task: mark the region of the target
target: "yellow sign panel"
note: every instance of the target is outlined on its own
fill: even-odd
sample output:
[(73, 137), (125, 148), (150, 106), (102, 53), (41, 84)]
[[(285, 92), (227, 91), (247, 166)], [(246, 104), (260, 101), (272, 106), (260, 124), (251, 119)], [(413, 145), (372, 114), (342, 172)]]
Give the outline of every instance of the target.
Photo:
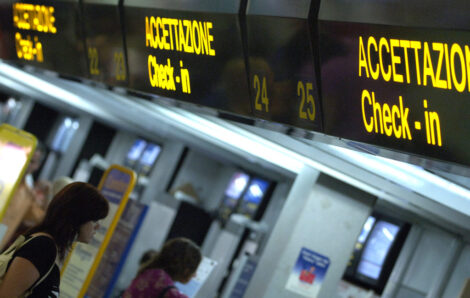
[(0, 220), (2, 219), (8, 205), (24, 174), (36, 146), (37, 142), (36, 138), (30, 134), (7, 124), (2, 124), (0, 127)]
[(84, 297), (84, 296), (102, 257), (121, 215), (124, 210), (130, 194), (135, 184), (135, 173), (131, 170), (118, 165), (112, 165), (104, 174), (101, 180), (98, 188), (102, 194), (110, 203), (109, 215), (104, 219), (95, 235), (89, 244), (78, 243), (69, 255), (62, 269), (62, 279), (60, 287), (61, 297)]

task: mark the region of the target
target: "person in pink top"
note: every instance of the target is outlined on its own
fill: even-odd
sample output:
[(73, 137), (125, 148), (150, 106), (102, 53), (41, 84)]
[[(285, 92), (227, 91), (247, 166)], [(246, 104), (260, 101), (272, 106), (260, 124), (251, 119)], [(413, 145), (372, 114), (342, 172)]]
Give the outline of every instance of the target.
[(174, 282), (187, 283), (194, 277), (202, 257), (199, 247), (189, 239), (183, 238), (175, 238), (166, 242), (159, 253), (149, 261), (141, 266), (136, 277), (123, 294), (122, 298), (147, 298), (151, 297), (160, 298), (188, 298), (183, 294), (175, 287)]

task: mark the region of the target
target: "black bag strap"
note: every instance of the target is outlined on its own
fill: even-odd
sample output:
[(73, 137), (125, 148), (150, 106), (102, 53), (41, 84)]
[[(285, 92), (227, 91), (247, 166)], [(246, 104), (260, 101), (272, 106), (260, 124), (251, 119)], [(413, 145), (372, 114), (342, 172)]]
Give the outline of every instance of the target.
[(160, 293), (158, 297), (159, 298), (164, 298), (164, 296), (167, 292), (173, 288), (177, 288), (173, 285), (168, 285), (170, 286), (165, 287)]

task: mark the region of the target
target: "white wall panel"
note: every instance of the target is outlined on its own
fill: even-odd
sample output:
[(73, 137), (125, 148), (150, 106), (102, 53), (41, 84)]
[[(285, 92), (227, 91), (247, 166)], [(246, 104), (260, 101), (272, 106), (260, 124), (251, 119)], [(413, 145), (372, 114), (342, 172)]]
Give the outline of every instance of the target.
[(452, 273), (449, 281), (444, 292), (443, 298), (453, 298), (457, 297), (461, 290), (463, 286), (466, 279), (470, 278), (470, 245), (467, 244), (463, 249), (457, 261)]

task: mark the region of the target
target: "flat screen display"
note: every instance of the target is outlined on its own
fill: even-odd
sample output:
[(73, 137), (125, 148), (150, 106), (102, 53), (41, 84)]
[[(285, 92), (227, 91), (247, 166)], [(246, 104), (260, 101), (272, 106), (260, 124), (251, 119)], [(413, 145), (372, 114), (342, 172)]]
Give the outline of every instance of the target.
[(245, 189), (248, 183), (249, 177), (246, 173), (238, 172), (233, 175), (231, 180), (228, 186), (225, 191), (225, 195), (228, 197), (232, 198), (237, 199), (241, 196), (242, 193)]
[(127, 166), (131, 166), (135, 164), (135, 162), (139, 159), (142, 154), (142, 153), (147, 145), (147, 142), (141, 139), (136, 139), (138, 140), (135, 140), (132, 146), (128, 152), (126, 158), (126, 164)]
[(374, 224), (376, 220), (376, 218), (372, 216), (369, 216), (365, 224), (364, 225), (358, 240), (359, 243), (364, 244), (364, 243), (371, 231)]
[(150, 143), (152, 144), (148, 144), (140, 159), (140, 163), (143, 165), (148, 166), (152, 166), (155, 162), (161, 150), (161, 147), (155, 144)]
[(236, 172), (232, 177), (224, 193), (224, 196), (222, 204), (219, 210), (219, 218), (226, 222), (232, 213), (236, 210), (239, 203), (239, 200), (248, 185), (250, 177), (248, 174), (241, 172)]
[(160, 146), (152, 143), (148, 143), (150, 144), (147, 144), (140, 157), (137, 168), (138, 173), (141, 175), (147, 176), (150, 172), (155, 162), (158, 157), (161, 150)]
[(371, 232), (370, 236), (364, 249), (358, 268), (358, 273), (373, 279), (379, 279), (383, 264), (392, 245), (400, 229), (399, 226), (383, 221), (378, 221)]
[(245, 214), (251, 218), (254, 217), (264, 197), (269, 186), (269, 182), (258, 178), (251, 179), (251, 181), (244, 195), (241, 203), (239, 209), (239, 213)]

